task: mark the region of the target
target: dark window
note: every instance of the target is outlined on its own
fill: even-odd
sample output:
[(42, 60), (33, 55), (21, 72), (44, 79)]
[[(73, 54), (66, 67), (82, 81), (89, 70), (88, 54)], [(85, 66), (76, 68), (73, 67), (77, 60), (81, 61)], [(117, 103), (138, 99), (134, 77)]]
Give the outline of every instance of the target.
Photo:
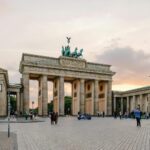
[(39, 92), (39, 97), (41, 94), (41, 89)]
[(101, 94), (99, 94), (99, 98), (104, 98), (105, 96), (105, 94), (103, 93)]
[(2, 92), (2, 84), (0, 84), (0, 92)]
[(86, 98), (88, 98), (92, 97), (92, 94), (91, 93), (87, 93), (86, 96)]
[(77, 93), (75, 91), (74, 96), (75, 97), (77, 97)]
[(91, 87), (90, 86), (88, 83), (88, 91), (89, 91)]
[(54, 92), (54, 97), (58, 96), (57, 95), (57, 91)]
[(103, 91), (103, 86), (101, 84), (100, 89), (100, 91)]
[(74, 84), (74, 89), (76, 89), (76, 84)]
[(57, 87), (57, 83), (55, 81), (54, 85), (55, 89)]

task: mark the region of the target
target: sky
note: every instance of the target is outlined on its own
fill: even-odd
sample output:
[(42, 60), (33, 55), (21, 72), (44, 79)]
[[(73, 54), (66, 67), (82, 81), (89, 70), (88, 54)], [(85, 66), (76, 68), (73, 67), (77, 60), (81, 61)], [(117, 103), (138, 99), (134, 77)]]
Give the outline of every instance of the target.
[[(150, 0), (72, 0), (16, 0), (0, 0), (0, 68), (8, 69), (10, 83), (19, 83), (21, 75), (19, 72), (19, 64), (21, 59), (22, 53), (28, 53), (59, 58), (61, 54), (61, 47), (66, 44), (66, 36), (71, 36), (71, 42), (70, 44), (72, 49), (76, 47), (84, 49), (83, 56), (87, 61), (112, 65), (111, 69), (117, 73), (113, 78), (113, 90), (121, 90), (123, 91), (150, 85), (150, 68), (149, 70), (150, 62)], [(31, 91), (35, 90), (37, 86), (37, 83), (31, 83)], [(66, 84), (66, 94), (70, 89)], [(51, 83), (49, 83), (49, 90), (52, 90)], [(52, 91), (49, 91), (49, 95), (51, 95)], [(31, 99), (35, 99), (33, 95)]]

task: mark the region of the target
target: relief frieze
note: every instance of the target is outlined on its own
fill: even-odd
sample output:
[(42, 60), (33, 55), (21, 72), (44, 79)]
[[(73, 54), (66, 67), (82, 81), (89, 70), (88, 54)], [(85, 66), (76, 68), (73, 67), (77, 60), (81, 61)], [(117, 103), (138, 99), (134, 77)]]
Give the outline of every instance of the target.
[(84, 60), (71, 58), (67, 59), (69, 58), (60, 57), (60, 65), (61, 65), (65, 67), (70, 67), (81, 68), (85, 68), (86, 64), (86, 61)]

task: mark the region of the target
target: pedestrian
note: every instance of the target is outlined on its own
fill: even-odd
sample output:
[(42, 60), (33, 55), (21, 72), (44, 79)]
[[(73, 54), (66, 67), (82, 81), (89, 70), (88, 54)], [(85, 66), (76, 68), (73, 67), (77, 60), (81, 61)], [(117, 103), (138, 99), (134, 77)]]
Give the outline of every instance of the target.
[(149, 119), (149, 112), (146, 112), (146, 119)]
[(127, 119), (127, 112), (124, 113), (124, 118)]
[(134, 115), (136, 119), (137, 124), (137, 128), (138, 126), (141, 127), (141, 120), (140, 122), (141, 118), (141, 112), (139, 108), (138, 108), (134, 110)]
[(120, 120), (122, 119), (122, 112), (121, 111), (119, 112)]
[(115, 110), (114, 115), (115, 120), (117, 117), (117, 112)]
[(28, 113), (29, 112), (25, 111), (25, 118), (27, 121), (28, 117)]
[(54, 117), (55, 113), (53, 111), (51, 114), (50, 120), (51, 118), (51, 125), (55, 124), (54, 123), (54, 119), (55, 115)]
[(103, 114), (103, 119), (105, 116), (105, 112), (103, 110), (102, 116)]

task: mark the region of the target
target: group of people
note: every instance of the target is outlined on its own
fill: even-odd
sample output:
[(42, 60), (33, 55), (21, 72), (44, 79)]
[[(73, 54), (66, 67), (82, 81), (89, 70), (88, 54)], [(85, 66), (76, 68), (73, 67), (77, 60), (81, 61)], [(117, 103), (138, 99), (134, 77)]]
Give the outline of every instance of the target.
[(105, 116), (105, 112), (104, 111), (102, 112), (97, 112), (97, 116), (100, 117), (100, 116), (104, 118)]
[(31, 120), (35, 119), (36, 115), (37, 116), (36, 112), (30, 111), (29, 113), (25, 112), (24, 117), (25, 115), (25, 120), (28, 120), (29, 117), (30, 119)]
[[(134, 117), (136, 120), (136, 122), (138, 127), (141, 127), (141, 119), (142, 113), (139, 108), (135, 108), (137, 109), (134, 109), (132, 113), (133, 113)], [(120, 110), (119, 115), (120, 119), (122, 119), (124, 115), (124, 118), (128, 118), (129, 115), (126, 111), (123, 116), (123, 114)], [(118, 118), (116, 117), (118, 116), (116, 110), (114, 113), (114, 118)]]
[(77, 115), (78, 120), (82, 120), (80, 119), (87, 120), (91, 120), (91, 118), (92, 118), (90, 114), (85, 114), (87, 113), (81, 114), (83, 113), (78, 112), (78, 117)]
[(53, 124), (57, 124), (58, 122), (58, 112), (51, 112), (50, 115), (51, 122), (52, 126)]

